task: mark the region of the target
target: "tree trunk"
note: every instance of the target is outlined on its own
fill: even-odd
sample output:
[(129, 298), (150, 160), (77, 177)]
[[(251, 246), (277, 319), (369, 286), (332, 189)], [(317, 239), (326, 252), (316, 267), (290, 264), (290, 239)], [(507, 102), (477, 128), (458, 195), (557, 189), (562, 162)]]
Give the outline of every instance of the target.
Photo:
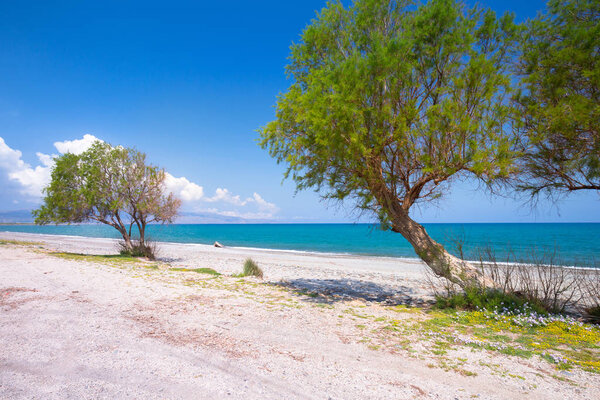
[(129, 235), (127, 229), (121, 219), (118, 211), (116, 211), (111, 218), (113, 223), (107, 223), (117, 229), (121, 234), (124, 241), (125, 249), (131, 252), (133, 249), (133, 245), (131, 241), (130, 234)]
[(133, 249), (133, 245), (131, 241), (130, 236), (126, 233), (128, 232), (121, 232), (122, 236), (124, 241), (125, 247), (128, 251), (132, 251)]
[(142, 221), (140, 221), (137, 217), (135, 218), (134, 219), (135, 223), (138, 229), (139, 237), (138, 244), (143, 248), (145, 244), (145, 230), (146, 224)]
[(142, 222), (138, 225), (139, 227), (139, 233), (140, 239), (139, 237), (139, 242), (142, 247), (145, 245), (145, 232), (146, 224), (143, 222)]
[(427, 264), (436, 275), (443, 277), (463, 287), (474, 285), (483, 286), (487, 286), (491, 283), (485, 279), (477, 268), (471, 264), (454, 256), (445, 250), (445, 248), (430, 237), (423, 226), (411, 219), (406, 212), (399, 215), (394, 216), (392, 222), (392, 229), (396, 232), (400, 233), (413, 247), (418, 256)]

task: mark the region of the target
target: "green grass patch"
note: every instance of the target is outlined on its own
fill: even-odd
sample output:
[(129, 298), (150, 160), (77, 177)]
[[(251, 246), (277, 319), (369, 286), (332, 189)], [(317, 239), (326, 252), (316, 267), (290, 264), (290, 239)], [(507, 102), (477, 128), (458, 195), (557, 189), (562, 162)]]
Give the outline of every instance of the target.
[(530, 310), (542, 315), (547, 315), (546, 310), (541, 306), (530, 302), (514, 294), (503, 292), (499, 290), (489, 289), (484, 289), (474, 287), (465, 289), (464, 293), (457, 293), (447, 296), (436, 296), (436, 307), (440, 309), (473, 310), (480, 310), (484, 309), (491, 310), (504, 310), (510, 312), (518, 312), (526, 310)]
[(459, 373), (464, 376), (477, 376), (477, 374), (478, 373), (463, 369), (456, 369), (458, 373)]
[(400, 313), (404, 313), (421, 314), (423, 313), (421, 309), (416, 307), (412, 307), (404, 305), (398, 305), (389, 307), (388, 308), (396, 312)]
[(181, 268), (177, 267), (179, 268), (171, 268), (170, 271), (191, 272), (199, 273), (202, 274), (206, 274), (216, 276), (220, 276), (221, 274), (215, 270), (211, 268), (196, 268), (192, 269), (188, 268)]
[(254, 276), (259, 278), (263, 278), (263, 272), (256, 262), (249, 258), (245, 260), (243, 267), (243, 271), (239, 274), (233, 275), (235, 277), (241, 277)]
[(94, 255), (77, 253), (59, 252), (51, 252), (50, 255), (61, 258), (69, 260), (96, 262), (104, 263), (108, 262), (112, 263), (116, 262), (129, 263), (138, 263), (141, 261), (137, 259), (128, 255), (115, 254), (107, 255)]
[(576, 367), (595, 373), (600, 373), (600, 327), (567, 318), (545, 318), (536, 314), (522, 315), (500, 314), (484, 310), (480, 311), (462, 311), (430, 312), (431, 318), (420, 323), (422, 329), (450, 342), (461, 343), (468, 346), (485, 349), (523, 358), (530, 358), (535, 355), (545, 359), (560, 369)]
[(0, 245), (8, 245), (29, 246), (39, 246), (44, 244), (40, 242), (23, 241), (13, 240), (0, 239)]
[[(414, 311), (409, 307), (399, 306), (385, 308), (399, 313), (408, 312), (421, 313), (421, 317), (397, 320), (390, 318), (372, 318), (373, 322), (379, 322), (379, 331), (383, 340), (393, 346), (400, 339), (420, 340), (427, 343), (431, 355), (444, 358), (448, 351), (459, 346), (465, 346), (480, 350), (490, 351), (526, 359), (537, 357), (544, 359), (555, 366), (557, 370), (576, 368), (600, 374), (600, 326), (579, 321), (569, 317), (536, 313), (533, 308), (525, 303), (516, 303), (519, 307), (511, 308), (506, 302), (506, 297), (492, 297), (492, 301), (480, 304), (504, 306), (499, 310), (491, 311), (483, 309), (463, 310), (452, 308), (435, 308), (428, 310), (418, 309)], [(348, 309), (341, 312), (357, 317), (355, 310)], [(520, 306), (525, 311), (518, 311)]]

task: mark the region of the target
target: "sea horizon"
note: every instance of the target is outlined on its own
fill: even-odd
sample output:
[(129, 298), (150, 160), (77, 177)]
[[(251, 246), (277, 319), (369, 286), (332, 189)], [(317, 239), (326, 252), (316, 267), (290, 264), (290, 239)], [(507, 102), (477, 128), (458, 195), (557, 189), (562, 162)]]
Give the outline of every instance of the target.
[[(226, 246), (322, 253), (408, 258), (418, 258), (411, 246), (400, 234), (381, 230), (378, 223), (363, 223), (300, 222), (296, 223), (206, 223), (161, 225), (155, 224), (148, 226), (148, 237), (152, 240), (161, 242), (206, 244), (212, 245), (216, 240)], [(542, 259), (550, 259), (553, 264), (573, 266), (597, 266), (597, 256), (600, 252), (600, 222), (500, 222), (488, 223), (482, 222), (448, 223), (422, 223), (432, 237), (454, 254), (459, 254), (458, 246), (462, 246), (464, 258), (474, 260), (488, 257), (487, 249), (491, 250), (498, 261), (518, 262), (532, 262)], [(2, 231), (119, 239), (119, 234), (114, 228), (99, 224), (50, 225), (0, 224)]]

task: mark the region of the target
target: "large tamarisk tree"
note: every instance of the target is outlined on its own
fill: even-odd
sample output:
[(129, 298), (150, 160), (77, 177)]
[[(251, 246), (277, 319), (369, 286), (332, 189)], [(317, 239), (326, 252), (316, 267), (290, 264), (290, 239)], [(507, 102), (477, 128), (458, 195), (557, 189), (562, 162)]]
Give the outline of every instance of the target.
[(131, 251), (135, 248), (132, 239), (132, 227), (137, 226), (139, 244), (135, 245), (144, 252), (146, 226), (150, 223), (171, 223), (176, 217), (181, 201), (165, 190), (165, 170), (146, 164), (146, 155), (136, 150), (119, 146), (114, 147), (107, 143), (98, 141), (80, 155), (67, 153), (55, 158), (55, 164), (51, 173), (51, 182), (44, 190), (45, 195), (42, 206), (34, 212), (36, 224), (96, 222), (112, 226), (121, 234), (126, 251)]
[(507, 72), (518, 30), (510, 14), (497, 18), (493, 12), (477, 8), (467, 9), (463, 4), (450, 0), (432, 0), (423, 5), (401, 0), (357, 0), (348, 9), (340, 2), (330, 2), (302, 33), (299, 43), (292, 45), (287, 71), (292, 83), (287, 92), (277, 98), (276, 119), (260, 129), (261, 143), (278, 161), (288, 164), (286, 176), (294, 179), (299, 189), (315, 188), (327, 199), (351, 199), (361, 208), (375, 213), (383, 224), (409, 241), (418, 255), (435, 273), (463, 286), (483, 282), (475, 268), (447, 252), (445, 248), (430, 237), (424, 227), (411, 218), (410, 211), (417, 204), (437, 199), (446, 192), (453, 181), (471, 176), (488, 184), (513, 173), (514, 139), (505, 132), (509, 114), (510, 77)]
[(522, 51), (517, 64), (521, 79), (520, 91), (516, 97), (516, 118), (524, 135), (525, 150), (522, 158), (523, 166), (518, 187), (535, 197), (540, 194), (552, 196), (566, 194), (582, 190), (600, 190), (600, 2), (596, 0), (550, 0), (547, 11), (528, 23), (521, 42)]

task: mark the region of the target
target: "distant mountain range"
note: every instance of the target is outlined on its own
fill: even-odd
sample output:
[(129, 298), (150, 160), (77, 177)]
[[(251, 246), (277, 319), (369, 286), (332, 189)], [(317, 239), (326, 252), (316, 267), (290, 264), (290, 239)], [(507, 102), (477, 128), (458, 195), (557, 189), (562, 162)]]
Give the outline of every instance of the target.
[[(177, 218), (176, 223), (183, 224), (214, 223), (256, 223), (273, 222), (266, 220), (250, 220), (239, 217), (229, 216), (224, 216), (219, 214), (211, 213), (181, 212), (179, 217)], [(0, 211), (0, 223), (33, 223), (33, 218), (30, 210), (17, 210), (13, 211)]]
[[(213, 213), (184, 212), (183, 212), (180, 212), (178, 217), (175, 222), (181, 224), (213, 223), (240, 223), (255, 222), (254, 220), (250, 221), (239, 217), (229, 216), (224, 216), (219, 214)], [(255, 221), (258, 222), (264, 222), (262, 221)]]

